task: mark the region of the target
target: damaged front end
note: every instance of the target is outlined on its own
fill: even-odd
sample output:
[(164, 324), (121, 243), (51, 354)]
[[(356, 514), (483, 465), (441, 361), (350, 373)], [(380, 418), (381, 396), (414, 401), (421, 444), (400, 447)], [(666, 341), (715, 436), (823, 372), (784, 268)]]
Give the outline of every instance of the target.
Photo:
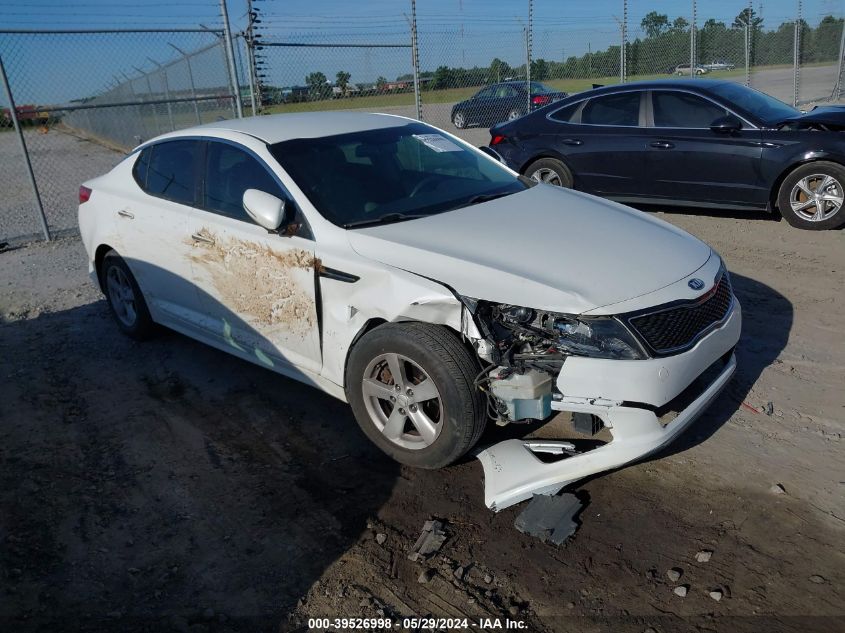
[(493, 350), (492, 366), (480, 374), (477, 384), (487, 394), (491, 415), (499, 425), (519, 421), (542, 420), (551, 415), (553, 398), (561, 395), (555, 393), (555, 379), (560, 372), (567, 357), (574, 355), (603, 359), (636, 360), (647, 358), (643, 347), (619, 320), (613, 317), (583, 317), (513, 305), (478, 301), (471, 303), (480, 330)]
[[(579, 479), (635, 461), (666, 446), (706, 409), (728, 382), (737, 366), (733, 351), (740, 335), (741, 311), (730, 290), (727, 275), (720, 272), (713, 290), (696, 300), (651, 312), (660, 323), (678, 317), (697, 327), (684, 349), (658, 354), (634, 333), (629, 315), (592, 317), (572, 315), (505, 304), (465, 300), (485, 341), (484, 346), (490, 365), (480, 373), (475, 383), (487, 395), (489, 415), (499, 424), (545, 420), (555, 412), (571, 413), (573, 440), (519, 439), (506, 440), (477, 453), (485, 474), (485, 504), (497, 511), (540, 494), (555, 494), (565, 486)], [(731, 301), (717, 305), (721, 278)]]

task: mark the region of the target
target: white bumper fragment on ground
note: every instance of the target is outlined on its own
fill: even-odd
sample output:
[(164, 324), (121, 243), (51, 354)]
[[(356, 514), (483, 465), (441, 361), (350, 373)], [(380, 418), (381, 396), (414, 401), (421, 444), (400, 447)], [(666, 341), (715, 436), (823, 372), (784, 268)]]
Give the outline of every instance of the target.
[[(490, 509), (497, 511), (530, 498), (536, 494), (555, 494), (568, 484), (593, 474), (622, 466), (653, 453), (669, 443), (706, 409), (728, 383), (736, 368), (736, 357), (732, 354), (722, 370), (709, 386), (668, 424), (663, 426), (653, 411), (643, 408), (616, 405), (608, 406), (578, 400), (554, 402), (553, 409), (587, 413), (599, 416), (610, 430), (614, 440), (598, 448), (550, 463), (541, 461), (535, 453), (550, 453), (571, 454), (571, 442), (536, 441), (514, 439), (503, 441), (477, 454), (485, 474), (485, 503)], [(560, 451), (554, 451), (555, 444), (560, 446)]]

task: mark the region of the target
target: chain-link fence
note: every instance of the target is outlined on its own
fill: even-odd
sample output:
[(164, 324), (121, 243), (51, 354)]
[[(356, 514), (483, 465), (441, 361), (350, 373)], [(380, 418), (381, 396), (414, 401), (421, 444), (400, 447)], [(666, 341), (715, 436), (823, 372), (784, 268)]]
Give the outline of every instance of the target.
[[(610, 0), (593, 3), (561, 3), (557, 0), (373, 0), (337, 15), (317, 1), (309, 14), (298, 14), (284, 6), (247, 2), (247, 11), (232, 26), (241, 31), (230, 48), (223, 31), (202, 29), (47, 32), (0, 31), (0, 52), (16, 107), (12, 111), (6, 101), (0, 121), (0, 239), (39, 232), (40, 223), (25, 163), (30, 160), (49, 226), (57, 230), (74, 227), (77, 184), (108, 169), (127, 148), (163, 132), (239, 114), (243, 102), (246, 114), (363, 109), (421, 118), (480, 146), (489, 142), (489, 126), (595, 85), (658, 78), (719, 78), (746, 84), (800, 107), (840, 99), (845, 26), (841, 1), (812, 4), (795, 0), (774, 0), (763, 5), (738, 0), (735, 5), (689, 0)], [(9, 128), (17, 117), (26, 154)]]
[[(235, 115), (233, 90), (227, 69), (224, 44), (220, 32), (197, 29), (102, 31), (0, 31), (0, 54), (15, 105), (14, 113), (5, 98), (0, 119), (0, 171), (11, 189), (0, 198), (0, 239), (47, 232), (31, 206), (41, 207), (48, 228), (58, 232), (75, 228), (75, 205), (79, 183), (110, 170), (123, 153), (142, 141), (171, 130)], [(13, 126), (17, 119), (40, 200), (34, 199)]]

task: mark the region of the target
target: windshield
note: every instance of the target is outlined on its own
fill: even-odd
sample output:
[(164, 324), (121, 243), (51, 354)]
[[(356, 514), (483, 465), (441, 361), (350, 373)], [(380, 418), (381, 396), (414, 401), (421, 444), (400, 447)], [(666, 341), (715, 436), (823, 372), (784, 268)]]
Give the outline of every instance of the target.
[(502, 166), (431, 127), (420, 123), (410, 124), (325, 137), (289, 140), (270, 146), (271, 153), (302, 190), (319, 212), (334, 224), (345, 227), (406, 219), (438, 213), (524, 190), (529, 185)]
[(717, 84), (711, 88), (712, 92), (766, 123), (776, 123), (800, 114), (798, 110), (768, 95), (739, 84), (729, 83)]

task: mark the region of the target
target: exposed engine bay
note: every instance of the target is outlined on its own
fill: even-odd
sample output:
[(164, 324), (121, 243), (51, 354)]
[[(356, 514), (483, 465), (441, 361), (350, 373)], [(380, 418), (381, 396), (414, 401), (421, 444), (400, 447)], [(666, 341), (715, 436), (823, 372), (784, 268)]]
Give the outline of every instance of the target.
[(488, 413), (498, 424), (545, 419), (552, 413), (551, 403), (555, 395), (555, 379), (567, 358), (574, 355), (618, 359), (635, 359), (643, 357), (642, 347), (619, 320), (609, 317), (587, 318), (519, 306), (478, 301), (475, 305), (475, 316), (480, 330), (492, 348), (491, 365), (482, 370), (476, 378), (476, 385), (488, 396)]

